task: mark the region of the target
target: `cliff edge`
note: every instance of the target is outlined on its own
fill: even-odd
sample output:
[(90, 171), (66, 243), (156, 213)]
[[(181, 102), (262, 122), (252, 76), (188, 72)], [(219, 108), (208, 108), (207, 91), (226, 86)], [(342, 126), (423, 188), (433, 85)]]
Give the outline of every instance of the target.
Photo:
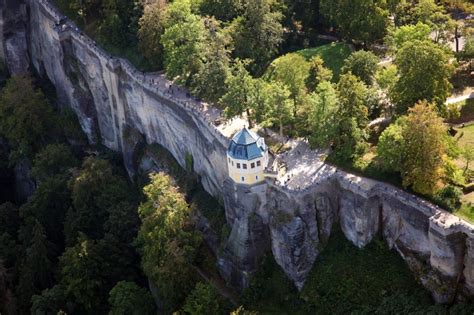
[(248, 276), (257, 269), (261, 256), (272, 251), (276, 261), (298, 288), (302, 288), (316, 258), (323, 249), (334, 225), (339, 224), (346, 237), (356, 246), (363, 247), (377, 235), (383, 236), (390, 248), (394, 248), (404, 259), (415, 275), (433, 295), (437, 302), (448, 303), (454, 299), (465, 300), (474, 298), (474, 226), (415, 196), (387, 184), (345, 173), (323, 163), (312, 153), (297, 145), (286, 158), (293, 161), (287, 173), (292, 179), (275, 181), (271, 180), (253, 187), (237, 185), (227, 178), (226, 149), (229, 141), (222, 127), (217, 125), (208, 109), (169, 82), (138, 71), (128, 61), (108, 55), (66, 18), (47, 0), (0, 0), (0, 56), (13, 74), (24, 73), (32, 70), (51, 81), (55, 88), (60, 103), (70, 105), (77, 115), (83, 129), (91, 143), (101, 143), (111, 149), (122, 152), (129, 175), (134, 176), (136, 166), (133, 156), (138, 142), (158, 143), (167, 149), (182, 166), (186, 167), (186, 159), (192, 156), (194, 168), (206, 190), (225, 202), (227, 223), (232, 230), (218, 259), (219, 269), (226, 280), (234, 286), (242, 288), (248, 285)]

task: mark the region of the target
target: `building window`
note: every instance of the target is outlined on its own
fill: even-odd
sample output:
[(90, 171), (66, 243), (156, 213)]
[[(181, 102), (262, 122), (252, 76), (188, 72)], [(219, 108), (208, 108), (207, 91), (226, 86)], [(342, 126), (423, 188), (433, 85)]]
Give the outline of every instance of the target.
[(241, 177), (242, 182), (246, 181), (245, 180), (245, 178), (243, 177)]
[(255, 168), (255, 163), (251, 163), (251, 167), (252, 169)]
[(231, 162), (231, 161), (229, 157), (228, 160), (230, 164)]
[(259, 180), (258, 174), (256, 177), (256, 180)]
[(247, 164), (245, 163), (243, 163), (243, 169), (247, 169)]
[(232, 166), (234, 166), (234, 162), (232, 160)]
[(237, 168), (240, 169), (241, 168), (240, 163), (237, 163)]
[(261, 161), (257, 161), (257, 167), (260, 167), (261, 165)]

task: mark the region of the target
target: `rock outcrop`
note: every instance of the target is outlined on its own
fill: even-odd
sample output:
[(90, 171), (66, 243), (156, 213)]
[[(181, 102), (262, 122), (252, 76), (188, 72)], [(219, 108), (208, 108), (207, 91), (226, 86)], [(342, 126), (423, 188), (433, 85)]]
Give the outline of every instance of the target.
[[(319, 166), (313, 169), (312, 180), (303, 187), (289, 188), (272, 181), (253, 187), (237, 185), (227, 179), (226, 148), (229, 141), (204, 114), (187, 99), (169, 93), (169, 84), (165, 86), (158, 85), (146, 74), (139, 72), (125, 60), (109, 56), (62, 15), (46, 0), (0, 0), (0, 23), (1, 55), (12, 73), (20, 73), (28, 70), (30, 66), (40, 75), (49, 79), (55, 87), (60, 103), (69, 104), (76, 114), (90, 142), (99, 142), (112, 149), (123, 153), (128, 172), (133, 176), (135, 171), (134, 153), (146, 144), (158, 143), (167, 149), (184, 168), (187, 157), (192, 156), (194, 168), (206, 190), (224, 201), (227, 221), (231, 231), (222, 251), (218, 253), (218, 262), (221, 273), (228, 282), (240, 288), (248, 285), (248, 276), (257, 269), (261, 256), (271, 252), (277, 262), (297, 287), (301, 288), (318, 254), (322, 251), (334, 225), (338, 223), (346, 236), (355, 246), (364, 247), (378, 234), (384, 237), (389, 247), (397, 250), (420, 281), (430, 290), (438, 302), (449, 302), (457, 295), (458, 299), (474, 298), (474, 227), (430, 204), (390, 185), (354, 176), (323, 165), (324, 176), (318, 176)], [(303, 163), (307, 166), (314, 161), (306, 159)], [(204, 229), (207, 223), (201, 222)]]

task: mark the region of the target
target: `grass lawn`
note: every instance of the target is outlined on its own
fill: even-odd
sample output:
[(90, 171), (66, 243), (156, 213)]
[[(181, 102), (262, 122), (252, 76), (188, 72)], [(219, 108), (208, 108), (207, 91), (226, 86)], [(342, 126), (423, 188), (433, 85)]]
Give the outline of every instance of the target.
[(474, 146), (474, 124), (470, 124), (472, 125), (465, 126), (464, 128), (460, 128), (458, 129), (459, 133), (456, 138), (460, 147), (470, 146)]
[(345, 59), (351, 54), (352, 50), (348, 44), (344, 43), (333, 43), (311, 48), (309, 48), (297, 51), (296, 53), (302, 56), (308, 60), (312, 57), (318, 55), (324, 60), (325, 66), (332, 70), (334, 75), (334, 79), (337, 80), (338, 78)]
[(463, 204), (460, 209), (453, 213), (455, 214), (455, 215), (472, 223), (474, 223), (474, 192), (464, 196), (463, 200), (470, 199), (471, 201), (470, 205), (468, 202), (463, 203)]
[[(337, 81), (339, 77), (341, 68), (342, 68), (345, 59), (351, 54), (352, 50), (348, 44), (344, 43), (332, 43), (312, 48), (309, 48), (289, 53), (290, 54), (298, 54), (302, 56), (307, 60), (311, 59), (311, 57), (318, 55), (323, 59), (325, 66), (333, 71), (333, 81)], [(278, 62), (278, 57), (272, 63)]]
[[(458, 133), (455, 138), (460, 148), (464, 148), (470, 146), (474, 146), (474, 124), (466, 126), (463, 128), (457, 128)], [(456, 165), (462, 169), (466, 168), (465, 167), (465, 161), (461, 157), (456, 160)], [(474, 171), (474, 163), (470, 163), (472, 164), (468, 167), (472, 171)]]
[(453, 104), (456, 105), (459, 109), (460, 107), (460, 117), (456, 119), (450, 120), (447, 122), (456, 124), (465, 123), (474, 120), (474, 99), (469, 99)]

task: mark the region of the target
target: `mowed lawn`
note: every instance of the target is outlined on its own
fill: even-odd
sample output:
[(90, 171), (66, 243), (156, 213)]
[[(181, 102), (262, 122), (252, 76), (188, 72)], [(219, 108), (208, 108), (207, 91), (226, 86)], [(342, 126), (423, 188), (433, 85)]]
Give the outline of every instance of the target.
[[(337, 81), (339, 77), (341, 69), (344, 63), (344, 60), (351, 54), (352, 50), (348, 44), (344, 43), (332, 43), (312, 48), (308, 48), (290, 53), (288, 54), (297, 54), (303, 56), (306, 60), (310, 60), (314, 56), (319, 55), (323, 60), (325, 66), (333, 71), (333, 81)], [(273, 62), (278, 62), (278, 57)]]
[[(472, 193), (467, 194), (462, 197), (463, 204), (461, 208), (457, 212), (456, 210), (456, 215), (474, 223), (474, 192), (470, 192)], [(462, 148), (469, 146), (474, 146), (474, 124), (461, 128), (457, 128), (458, 134), (456, 137), (459, 147)], [(460, 159), (457, 161), (457, 165), (462, 168), (466, 167), (465, 166), (465, 162)], [(474, 170), (474, 165), (470, 165), (470, 170)]]
[[(474, 124), (470, 124), (472, 125), (465, 126), (464, 128), (457, 128), (458, 134), (456, 135), (456, 139), (459, 147), (461, 148), (470, 147), (468, 146), (474, 147)], [(457, 163), (459, 167), (465, 167), (465, 163), (464, 160), (460, 159), (457, 162)], [(474, 165), (470, 165), (470, 169), (474, 171)]]

